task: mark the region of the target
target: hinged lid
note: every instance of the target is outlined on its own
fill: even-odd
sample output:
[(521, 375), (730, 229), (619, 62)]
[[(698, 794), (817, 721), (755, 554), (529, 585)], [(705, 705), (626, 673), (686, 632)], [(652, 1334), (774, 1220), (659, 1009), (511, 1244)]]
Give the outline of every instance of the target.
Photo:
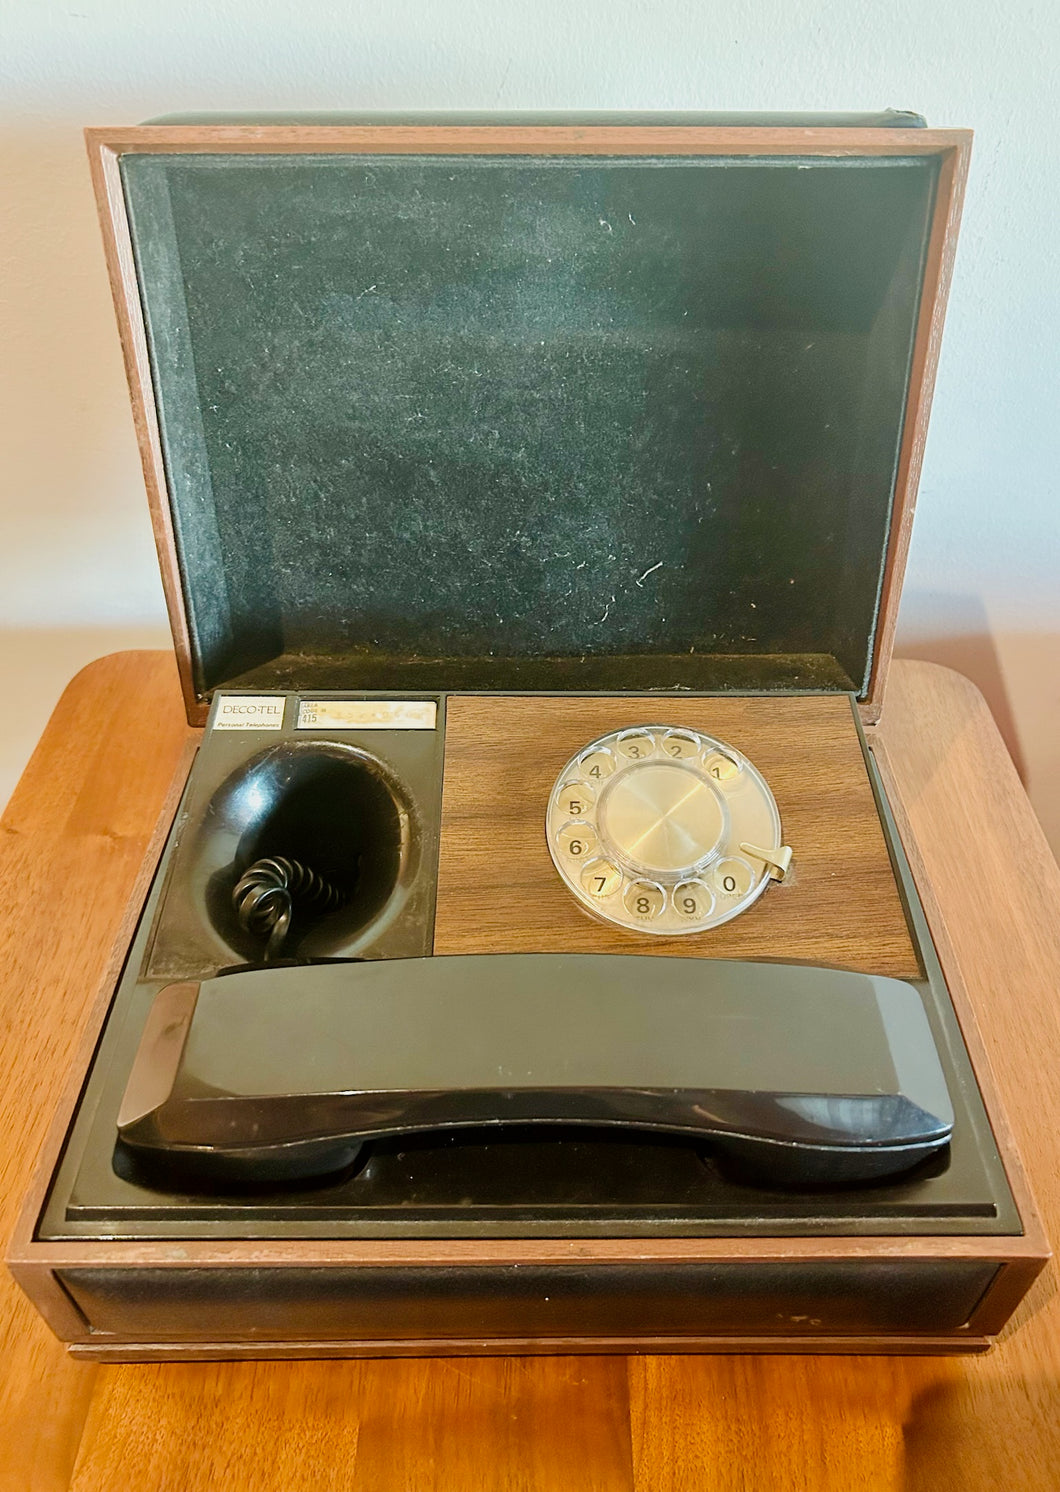
[(855, 691), (875, 715), (891, 645), (970, 136), (888, 126), (728, 125), (612, 119), (605, 122), (365, 122), (333, 124), (167, 124), (89, 133), (168, 600), (191, 719), (217, 686), (503, 690)]

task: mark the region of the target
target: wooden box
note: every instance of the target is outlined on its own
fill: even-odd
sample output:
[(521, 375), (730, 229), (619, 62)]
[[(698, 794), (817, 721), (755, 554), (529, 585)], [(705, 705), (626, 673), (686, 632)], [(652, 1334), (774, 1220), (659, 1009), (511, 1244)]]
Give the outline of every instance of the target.
[[(910, 980), (923, 990), (959, 1116), (950, 1167), (853, 1197), (716, 1190), (717, 1211), (661, 1148), (572, 1158), (596, 1176), (590, 1205), (541, 1200), (535, 1177), (549, 1146), (472, 1147), (448, 1173), (442, 1146), (391, 1159), (372, 1209), (340, 1193), (227, 1199), (146, 1195), (112, 1167), (113, 1115), (152, 993), (183, 970), (160, 964), (156, 931), (195, 827), (216, 803), (201, 761), (176, 819), (159, 827), (154, 884), (117, 987), (103, 991), (89, 1072), (77, 1074), (8, 1260), (21, 1284), (76, 1354), (102, 1358), (648, 1350), (972, 1351), (988, 1345), (1042, 1266), (1048, 1252), (959, 987), (945, 984), (872, 754), (871, 728), (881, 712), (970, 145), (967, 133), (924, 129), (913, 117), (769, 123), (654, 116), (503, 122), (474, 119), (168, 123), (88, 133), (90, 152), (189, 721), (203, 724), (213, 696), (248, 691), (289, 701), (323, 697), (435, 699), (442, 725), (422, 766), (441, 813), (421, 841), (420, 946), (349, 944), (356, 955), (625, 952), (829, 965)], [(690, 939), (655, 939), (588, 920), (556, 879), (540, 831), (549, 785), (566, 759), (597, 734), (651, 719), (716, 735), (744, 750), (772, 783), (796, 854), (796, 875), (734, 921)], [(207, 930), (183, 974), (208, 978), (226, 958)], [(507, 1211), (457, 1194), (480, 1164), (484, 1190), (503, 1188)], [(407, 1204), (448, 1175), (445, 1206)], [(497, 896), (499, 865), (520, 881), (517, 901)]]

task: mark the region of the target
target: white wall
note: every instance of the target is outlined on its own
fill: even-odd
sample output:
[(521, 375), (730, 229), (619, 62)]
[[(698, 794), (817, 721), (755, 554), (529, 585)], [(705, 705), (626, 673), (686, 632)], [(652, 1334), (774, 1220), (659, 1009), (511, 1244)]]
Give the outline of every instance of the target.
[(656, 4), (619, 0), (394, 0), (390, 3), (260, 0), (7, 0), (0, 24), (2, 364), (0, 543), (0, 699), (4, 664), (30, 655), (38, 628), (71, 639), (87, 628), (130, 628), (130, 637), (158, 636), (162, 602), (80, 132), (85, 124), (131, 123), (160, 113), (196, 109), (842, 109), (915, 108), (937, 125), (974, 127), (977, 141), (902, 616), (899, 650), (956, 663), (985, 690), (1055, 846), (1060, 847), (1060, 522), (1057, 518), (1060, 226), (1057, 203), (1060, 11), (1054, 4), (958, 0), (927, 6), (920, 0), (672, 0)]

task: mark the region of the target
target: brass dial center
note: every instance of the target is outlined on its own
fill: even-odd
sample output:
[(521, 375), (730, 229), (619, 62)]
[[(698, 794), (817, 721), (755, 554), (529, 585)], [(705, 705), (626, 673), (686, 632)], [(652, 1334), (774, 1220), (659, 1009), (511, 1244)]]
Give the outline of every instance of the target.
[(601, 798), (598, 821), (605, 836), (619, 856), (645, 870), (662, 874), (677, 873), (699, 864), (716, 850), (726, 830), (726, 811), (717, 793), (701, 775), (674, 762), (644, 763), (620, 774), (607, 788)]
[(546, 812), (546, 839), (551, 858), (571, 894), (591, 915), (631, 931), (670, 938), (709, 931), (750, 908), (773, 878), (782, 879), (792, 855), (781, 843), (780, 815), (767, 783), (749, 760), (723, 741), (683, 725), (631, 724), (587, 742), (565, 765), (555, 780)]

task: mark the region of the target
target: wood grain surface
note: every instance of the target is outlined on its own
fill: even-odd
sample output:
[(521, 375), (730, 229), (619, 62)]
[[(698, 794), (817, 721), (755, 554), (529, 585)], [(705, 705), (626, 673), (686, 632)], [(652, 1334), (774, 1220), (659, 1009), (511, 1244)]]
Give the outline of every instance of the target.
[[(0, 1489), (295, 1492), (342, 1487), (352, 1492), (633, 1489), (637, 1492), (795, 1492), (800, 1489), (870, 1492), (985, 1492), (998, 1487), (1053, 1492), (1060, 1479), (1060, 1315), (1051, 1268), (1039, 1281), (993, 1353), (977, 1358), (717, 1357), (572, 1358), (89, 1366), (72, 1363), (7, 1278), (0, 1282), (3, 1364), (0, 1398)], [(120, 655), (95, 665), (71, 685), (3, 821), (4, 962), (3, 1213), (6, 1235), (62, 1085), (186, 737), (173, 661), (161, 655)], [(977, 1013), (986, 1049), (1052, 1237), (1060, 1232), (1060, 1003), (1058, 999), (1060, 877), (981, 697), (959, 677), (930, 665), (899, 663), (893, 668), (881, 736), (900, 822), (937, 923), (944, 961), (957, 960)]]
[[(0, 1212), (6, 1241), (99, 991), (107, 983), (115, 946), (135, 895), (145, 854), (190, 732), (183, 714), (174, 659), (166, 654), (127, 653), (88, 667), (68, 688), (0, 823), (0, 967), (4, 1082), (0, 1083)], [(95, 1379), (95, 1368), (71, 1360), (5, 1271), (0, 1276), (0, 1489), (66, 1487)]]
[(886, 682), (892, 656), (930, 414), (970, 160), (971, 136), (966, 134), (958, 147), (941, 156), (935, 206), (925, 258), (919, 317), (910, 366), (905, 419), (899, 452), (890, 532), (885, 560), (867, 696), (863, 711), (866, 721), (877, 721), (882, 710)]
[[(477, 951), (624, 952), (819, 963), (902, 977), (917, 977), (920, 968), (911, 943), (849, 705), (846, 697), (679, 699), (459, 696), (448, 699), (442, 833), (435, 952), (453, 954)], [(644, 723), (691, 727), (726, 741), (744, 753), (768, 780), (779, 805), (785, 843), (794, 849), (793, 869), (783, 884), (772, 884), (747, 913), (709, 932), (675, 939), (639, 935), (598, 922), (583, 910), (561, 883), (545, 845), (544, 808), (556, 776), (575, 752), (606, 731)]]

